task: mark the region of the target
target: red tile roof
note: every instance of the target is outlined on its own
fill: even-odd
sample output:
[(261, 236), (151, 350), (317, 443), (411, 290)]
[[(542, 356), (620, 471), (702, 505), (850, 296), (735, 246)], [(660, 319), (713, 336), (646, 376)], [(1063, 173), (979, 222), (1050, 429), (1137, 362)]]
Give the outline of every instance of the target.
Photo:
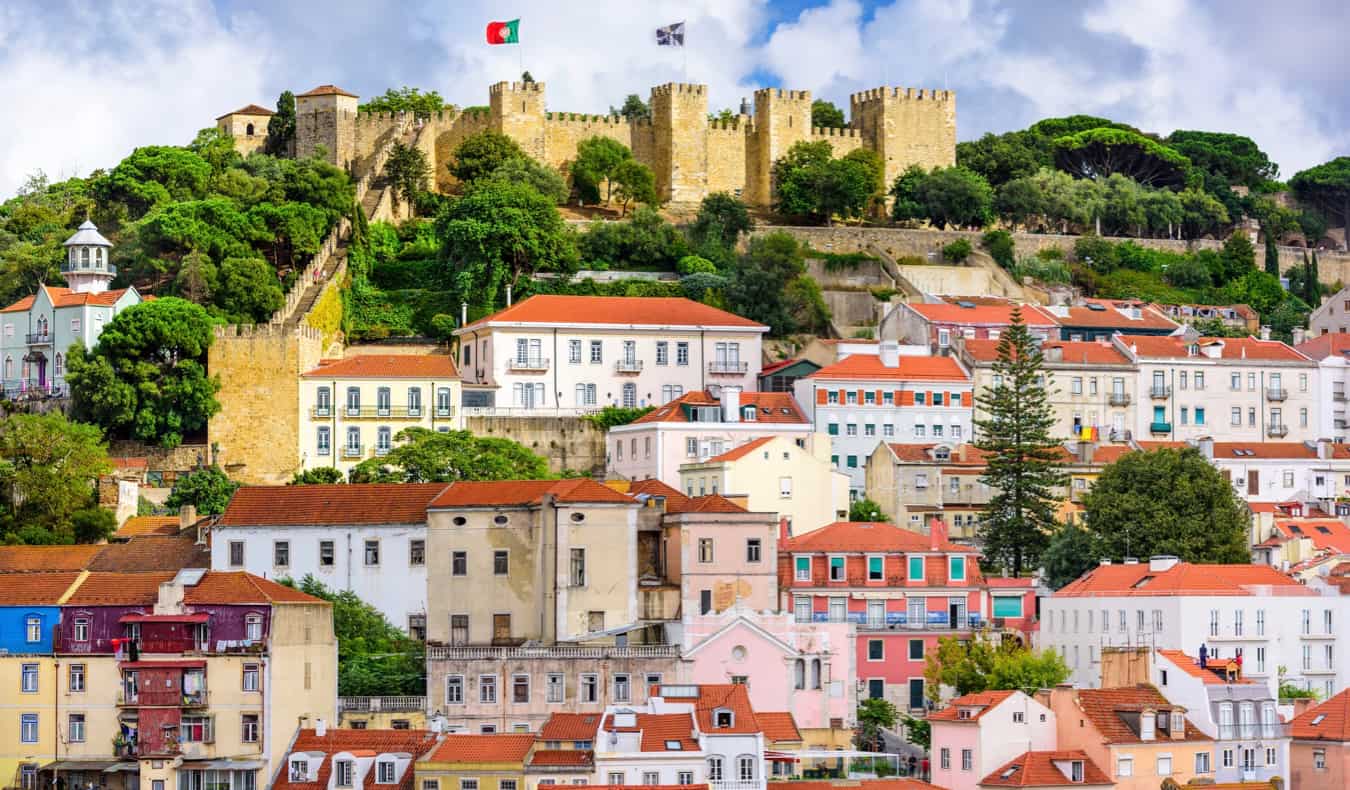
[(99, 572), (89, 574), (67, 601), (71, 605), (149, 606), (157, 602), (160, 583), (171, 581), (176, 575), (172, 572), (151, 572), (133, 573)]
[(666, 508), (685, 506), (689, 498), (682, 492), (656, 478), (650, 478), (630, 483), (628, 494), (635, 497), (642, 495), (666, 498)]
[[(976, 722), (986, 713), (1012, 696), (1014, 692), (1006, 690), (995, 690), (964, 695), (951, 700), (946, 707), (939, 711), (932, 712), (928, 716), (928, 720), (963, 722)], [(961, 715), (963, 711), (969, 711), (965, 717)]]
[[(697, 685), (665, 685), (652, 687), (652, 696), (661, 696), (669, 702), (693, 702), (700, 732), (707, 734), (738, 734), (762, 732), (749, 700), (747, 687), (742, 684), (701, 684)], [(720, 709), (727, 709), (733, 713), (732, 727), (713, 727), (713, 712)], [(696, 696), (673, 696), (672, 693), (684, 689), (696, 689)]]
[(1173, 596), (1190, 595), (1259, 595), (1264, 587), (1280, 588), (1280, 594), (1316, 594), (1297, 581), (1268, 565), (1234, 564), (1205, 565), (1179, 562), (1166, 571), (1151, 572), (1149, 563), (1145, 561), (1134, 565), (1118, 564), (1097, 566), (1055, 593), (1055, 597)]
[(905, 307), (912, 310), (930, 322), (947, 324), (1010, 325), (1014, 311), (1020, 309), (1024, 324), (1033, 327), (1054, 327), (1057, 323), (1055, 318), (1035, 305), (1021, 305), (995, 304), (966, 307), (956, 303), (907, 303)]
[(986, 577), (984, 580), (986, 586), (993, 588), (1014, 588), (1033, 589), (1035, 579), (1025, 577)]
[(185, 588), (184, 603), (198, 605), (206, 604), (283, 603), (324, 603), (320, 599), (274, 581), (241, 571), (210, 571), (204, 575), (198, 584)]
[[(328, 788), (332, 770), (332, 755), (343, 752), (368, 754), (372, 756), (383, 753), (410, 753), (415, 760), (435, 745), (437, 736), (429, 730), (404, 730), (376, 729), (360, 730), (329, 727), (323, 736), (317, 735), (313, 729), (299, 729), (288, 754), (304, 752), (319, 752), (325, 755), (312, 782), (291, 782), (289, 774), (289, 760), (279, 759), (281, 767), (272, 786), (276, 790), (322, 790)], [(410, 763), (401, 776), (395, 790), (413, 790), (415, 777), (414, 764)]]
[[(1207, 685), (1228, 685), (1222, 670), (1227, 662), (1221, 659), (1216, 659), (1204, 668), (1200, 666), (1198, 659), (1188, 655), (1180, 650), (1158, 649), (1157, 654), (1165, 658), (1183, 672)], [(1254, 682), (1249, 678), (1244, 677), (1235, 681), (1239, 684), (1251, 684)]]
[(177, 535), (182, 522), (178, 516), (134, 516), (126, 520), (115, 532), (115, 536), (120, 538), (147, 535)]
[(541, 504), (545, 496), (552, 496), (556, 502), (564, 504), (636, 504), (635, 500), (589, 478), (572, 478), (561, 480), (471, 481), (453, 482), (429, 503), (428, 509), (439, 509), (469, 507), (488, 507), (529, 506)]
[(489, 324), (548, 324), (627, 325), (653, 327), (731, 327), (766, 333), (769, 327), (726, 311), (684, 298), (535, 295), (468, 325), (458, 332)]
[(844, 790), (848, 788), (852, 790), (945, 790), (937, 786), (920, 780), (908, 778), (881, 779), (841, 782), (837, 783), (830, 781), (792, 781), (791, 786), (793, 790)]
[[(930, 536), (906, 529), (890, 523), (841, 521), (832, 523), (804, 534), (790, 538), (784, 544), (783, 551), (793, 553), (828, 552), (932, 552)], [(940, 546), (938, 550), (968, 553), (974, 551), (969, 547), (948, 542)]]
[[(1171, 710), (1174, 706), (1155, 687), (1149, 685), (1104, 689), (1076, 689), (1077, 704), (1103, 737), (1106, 743), (1143, 743), (1142, 739), (1122, 718), (1121, 713), (1137, 713), (1146, 708), (1157, 710)], [(1185, 719), (1185, 738), (1178, 740), (1212, 740), (1194, 727), (1190, 721)], [(1167, 735), (1159, 734), (1159, 741), (1165, 741)]]
[(246, 486), (236, 490), (217, 526), (286, 526), (408, 523), (424, 523), (427, 505), (448, 486), (443, 483), (408, 483), (404, 484), (341, 484), (278, 486)]
[(681, 503), (675, 503), (667, 502), (666, 512), (671, 514), (692, 513), (748, 513), (747, 509), (728, 499), (718, 494), (712, 494), (688, 499)]
[[(634, 713), (635, 724), (631, 726), (620, 726), (615, 723), (615, 714), (606, 714), (602, 729), (607, 732), (641, 732), (640, 747), (641, 752), (698, 751), (700, 747), (694, 732), (694, 723), (689, 713), (666, 713), (662, 714), (642, 713)], [(668, 742), (679, 742), (679, 749), (673, 749), (668, 746)]]
[(1350, 333), (1327, 333), (1306, 341), (1294, 347), (1301, 353), (1315, 360), (1321, 360), (1329, 356), (1344, 356), (1350, 353)]
[(1277, 459), (1316, 459), (1318, 456), (1316, 448), (1301, 442), (1284, 442), (1213, 442), (1213, 456), (1215, 460), (1250, 458)]
[(47, 571), (76, 571), (85, 569), (104, 547), (100, 545), (16, 546), (0, 546), (0, 573)]
[[(1022, 754), (995, 770), (978, 783), (983, 787), (1010, 787), (1115, 786), (1115, 782), (1081, 750), (1065, 750), (1061, 751), (1031, 751)], [(1075, 781), (1056, 766), (1057, 762), (1064, 763), (1078, 761), (1083, 763), (1083, 781)]]
[(87, 565), (90, 571), (121, 572), (176, 571), (186, 568), (210, 568), (210, 553), (208, 545), (196, 543), (195, 534), (187, 533), (171, 535), (140, 535), (127, 541), (107, 544)]
[(348, 97), (357, 98), (355, 94), (350, 93), (331, 84), (322, 84), (306, 92), (296, 95), (296, 98), (305, 97), (311, 97), (329, 95), (339, 95)]
[(20, 579), (8, 576), (0, 586), (0, 606), (22, 606), (57, 605), (62, 597), (81, 575), (78, 571), (58, 571), (27, 573)]
[(539, 749), (530, 754), (529, 765), (534, 766), (564, 767), (569, 766), (589, 766), (593, 763), (594, 757), (593, 751), (588, 749), (581, 749), (553, 750)]
[(952, 356), (899, 356), (897, 366), (890, 367), (883, 364), (878, 354), (851, 354), (850, 355), (805, 377), (812, 380), (874, 381), (878, 380), (951, 381), (967, 383), (971, 379)]
[[(1151, 306), (1120, 300), (1086, 299), (1085, 304), (1094, 304), (1107, 308), (1102, 311), (1085, 306), (1074, 306), (1052, 310), (1061, 326), (1076, 327), (1166, 330), (1170, 331), (1177, 329), (1179, 325)], [(1140, 310), (1140, 319), (1131, 318), (1117, 310), (1117, 306), (1122, 307), (1138, 306)]]
[[(98, 293), (80, 292), (73, 292), (69, 288), (54, 286), (41, 286), (47, 290), (54, 307), (60, 308), (89, 305), (112, 306), (129, 289), (116, 289)], [(14, 303), (0, 310), (0, 312), (15, 312), (26, 311), (31, 308), (35, 300), (35, 295), (30, 295), (22, 298)]]
[(778, 370), (785, 368), (802, 361), (810, 361), (803, 358), (791, 358), (793, 359), (782, 360), (762, 366), (759, 376), (771, 374)]
[(601, 713), (576, 713), (556, 712), (551, 714), (539, 731), (540, 740), (552, 741), (594, 740), (600, 724)]
[(373, 355), (358, 355), (339, 360), (333, 360), (303, 374), (306, 378), (327, 378), (342, 379), (349, 378), (394, 379), (400, 378), (417, 379), (457, 379), (459, 375), (452, 356), (437, 354), (401, 355), (397, 354)]
[(773, 742), (786, 742), (801, 741), (802, 737), (792, 714), (786, 711), (777, 711), (773, 712), (762, 712), (756, 713), (756, 717), (762, 729), (766, 741)]
[[(1051, 366), (1060, 364), (1073, 365), (1128, 365), (1132, 362), (1112, 344), (1092, 341), (1056, 341), (1045, 341), (1041, 346), (1047, 365)], [(961, 341), (965, 350), (973, 360), (991, 363), (998, 359), (997, 349), (1000, 341), (989, 339), (965, 339)], [(1050, 349), (1059, 349), (1060, 360), (1051, 360)]]
[(535, 734), (498, 733), (494, 734), (448, 734), (442, 743), (426, 758), (426, 762), (435, 763), (523, 762), (535, 742)]
[(766, 436), (747, 442), (719, 455), (709, 458), (705, 463), (717, 463), (721, 462), (734, 461), (744, 457), (776, 438), (775, 436)]
[[(973, 445), (965, 444), (953, 446), (945, 444), (940, 445), (933, 443), (886, 443), (899, 462), (930, 463), (940, 463), (946, 466), (963, 466), (982, 467), (986, 465), (986, 453)], [(939, 446), (946, 447), (949, 451), (948, 460), (938, 462), (932, 451)]]
[(1306, 710), (1290, 722), (1290, 732), (1293, 739), (1350, 742), (1350, 689), (1342, 691), (1324, 702)]
[[(1250, 337), (1242, 338), (1198, 338), (1198, 346), (1217, 346), (1220, 350), (1219, 358), (1228, 360), (1312, 362), (1309, 358), (1289, 345), (1273, 340), (1265, 341)], [(1130, 336), (1121, 340), (1132, 349), (1137, 356), (1144, 359), (1167, 358), (1188, 358), (1203, 359), (1207, 357), (1202, 350), (1192, 355), (1184, 338), (1177, 336)]]
[(1276, 518), (1273, 527), (1282, 540), (1291, 540), (1295, 538), (1309, 538), (1317, 549), (1334, 551), (1340, 553), (1350, 553), (1350, 528), (1338, 518), (1324, 518), (1284, 519)]
[[(740, 407), (753, 406), (757, 409), (755, 422), (741, 420), (749, 424), (810, 424), (790, 393), (741, 392), (739, 396)], [(684, 406), (720, 406), (722, 402), (705, 391), (692, 391), (660, 407), (638, 419), (631, 424), (689, 422)]]
[(260, 106), (256, 104), (249, 104), (241, 108), (217, 117), (216, 121), (233, 115), (252, 116), (270, 116), (275, 115), (275, 111)]

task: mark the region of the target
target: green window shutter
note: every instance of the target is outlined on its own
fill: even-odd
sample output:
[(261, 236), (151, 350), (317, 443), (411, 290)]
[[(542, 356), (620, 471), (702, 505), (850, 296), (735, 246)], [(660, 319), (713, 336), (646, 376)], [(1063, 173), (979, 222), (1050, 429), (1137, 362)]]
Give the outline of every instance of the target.
[(1018, 618), (1023, 617), (1023, 600), (1021, 596), (995, 596), (993, 599), (993, 617)]

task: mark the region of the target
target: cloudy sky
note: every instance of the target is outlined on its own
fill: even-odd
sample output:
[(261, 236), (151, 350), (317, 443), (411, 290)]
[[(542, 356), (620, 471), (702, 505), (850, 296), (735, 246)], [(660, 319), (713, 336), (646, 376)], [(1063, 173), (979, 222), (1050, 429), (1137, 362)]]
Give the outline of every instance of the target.
[[(1350, 151), (1350, 94), (1342, 81), (1350, 69), (1350, 49), (1342, 43), (1350, 22), (1350, 5), (1340, 0), (1024, 0), (1006, 3), (995, 0), (628, 0), (616, 2), (401, 0), (387, 5), (347, 0), (6, 0), (0, 3), (0, 105), (7, 109), (0, 127), (0, 197), (7, 197), (36, 170), (58, 179), (114, 164), (137, 144), (184, 143), (216, 116), (248, 103), (274, 106), (277, 93), (330, 82), (365, 96), (403, 85), (439, 90), (451, 103), (486, 104), (488, 83), (519, 77), (520, 62), (547, 86), (549, 109), (594, 113), (671, 80), (707, 83), (714, 108), (734, 107), (757, 86), (808, 89), (847, 108), (848, 93), (884, 84), (957, 90), (960, 139), (1020, 128), (1043, 117), (1076, 113), (1105, 115), (1161, 134), (1179, 128), (1233, 131), (1251, 136), (1279, 163), (1283, 176)], [(521, 47), (487, 47), (483, 42), (486, 21), (521, 17)], [(655, 26), (684, 19), (689, 27), (686, 50), (657, 49), (652, 42)]]

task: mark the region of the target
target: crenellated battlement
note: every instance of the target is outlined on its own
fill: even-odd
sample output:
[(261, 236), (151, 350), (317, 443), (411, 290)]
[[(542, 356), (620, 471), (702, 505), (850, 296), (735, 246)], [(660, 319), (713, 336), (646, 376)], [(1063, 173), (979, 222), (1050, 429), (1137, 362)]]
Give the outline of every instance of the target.
[(607, 114), (593, 114), (558, 112), (547, 112), (545, 116), (545, 120), (552, 123), (564, 123), (590, 125), (600, 124), (605, 126), (626, 128), (631, 126), (630, 120), (622, 116)]
[(652, 88), (651, 93), (652, 97), (659, 96), (668, 96), (674, 94), (706, 95), (707, 89), (706, 85), (698, 84), (676, 83), (666, 83)]
[(717, 119), (708, 121), (708, 128), (712, 131), (741, 131), (752, 128), (750, 119), (746, 116), (737, 116), (729, 120)]
[(545, 83), (541, 82), (511, 82), (501, 81), (489, 86), (489, 95), (499, 95), (507, 91), (516, 92), (534, 92), (541, 93), (545, 92)]
[(776, 88), (765, 88), (754, 91), (754, 97), (758, 98), (762, 97), (778, 99), (783, 99), (795, 101), (811, 101), (811, 92), (807, 90), (795, 90)]
[(950, 101), (954, 96), (952, 91), (918, 88), (882, 87), (862, 91), (850, 95), (850, 101), (855, 104), (888, 99), (898, 99), (921, 100), (943, 102)]
[(860, 134), (859, 130), (853, 128), (819, 127), (813, 127), (811, 133), (813, 137), (824, 137), (829, 138), (833, 137), (844, 138), (859, 138)]
[(323, 340), (323, 331), (305, 324), (288, 327), (282, 324), (270, 323), (268, 324), (238, 324), (218, 325), (213, 327), (214, 338), (222, 340), (258, 338), (276, 338), (295, 337), (312, 340)]

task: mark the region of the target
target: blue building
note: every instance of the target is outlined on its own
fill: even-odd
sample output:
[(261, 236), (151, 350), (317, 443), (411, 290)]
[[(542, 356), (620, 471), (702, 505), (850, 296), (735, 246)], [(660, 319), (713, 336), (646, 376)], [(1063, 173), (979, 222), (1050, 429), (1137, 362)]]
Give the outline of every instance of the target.
[(79, 572), (5, 573), (3, 583), (10, 587), (0, 598), (0, 655), (51, 655), (54, 651), (54, 642), (61, 611), (58, 603), (63, 595), (78, 580)]

